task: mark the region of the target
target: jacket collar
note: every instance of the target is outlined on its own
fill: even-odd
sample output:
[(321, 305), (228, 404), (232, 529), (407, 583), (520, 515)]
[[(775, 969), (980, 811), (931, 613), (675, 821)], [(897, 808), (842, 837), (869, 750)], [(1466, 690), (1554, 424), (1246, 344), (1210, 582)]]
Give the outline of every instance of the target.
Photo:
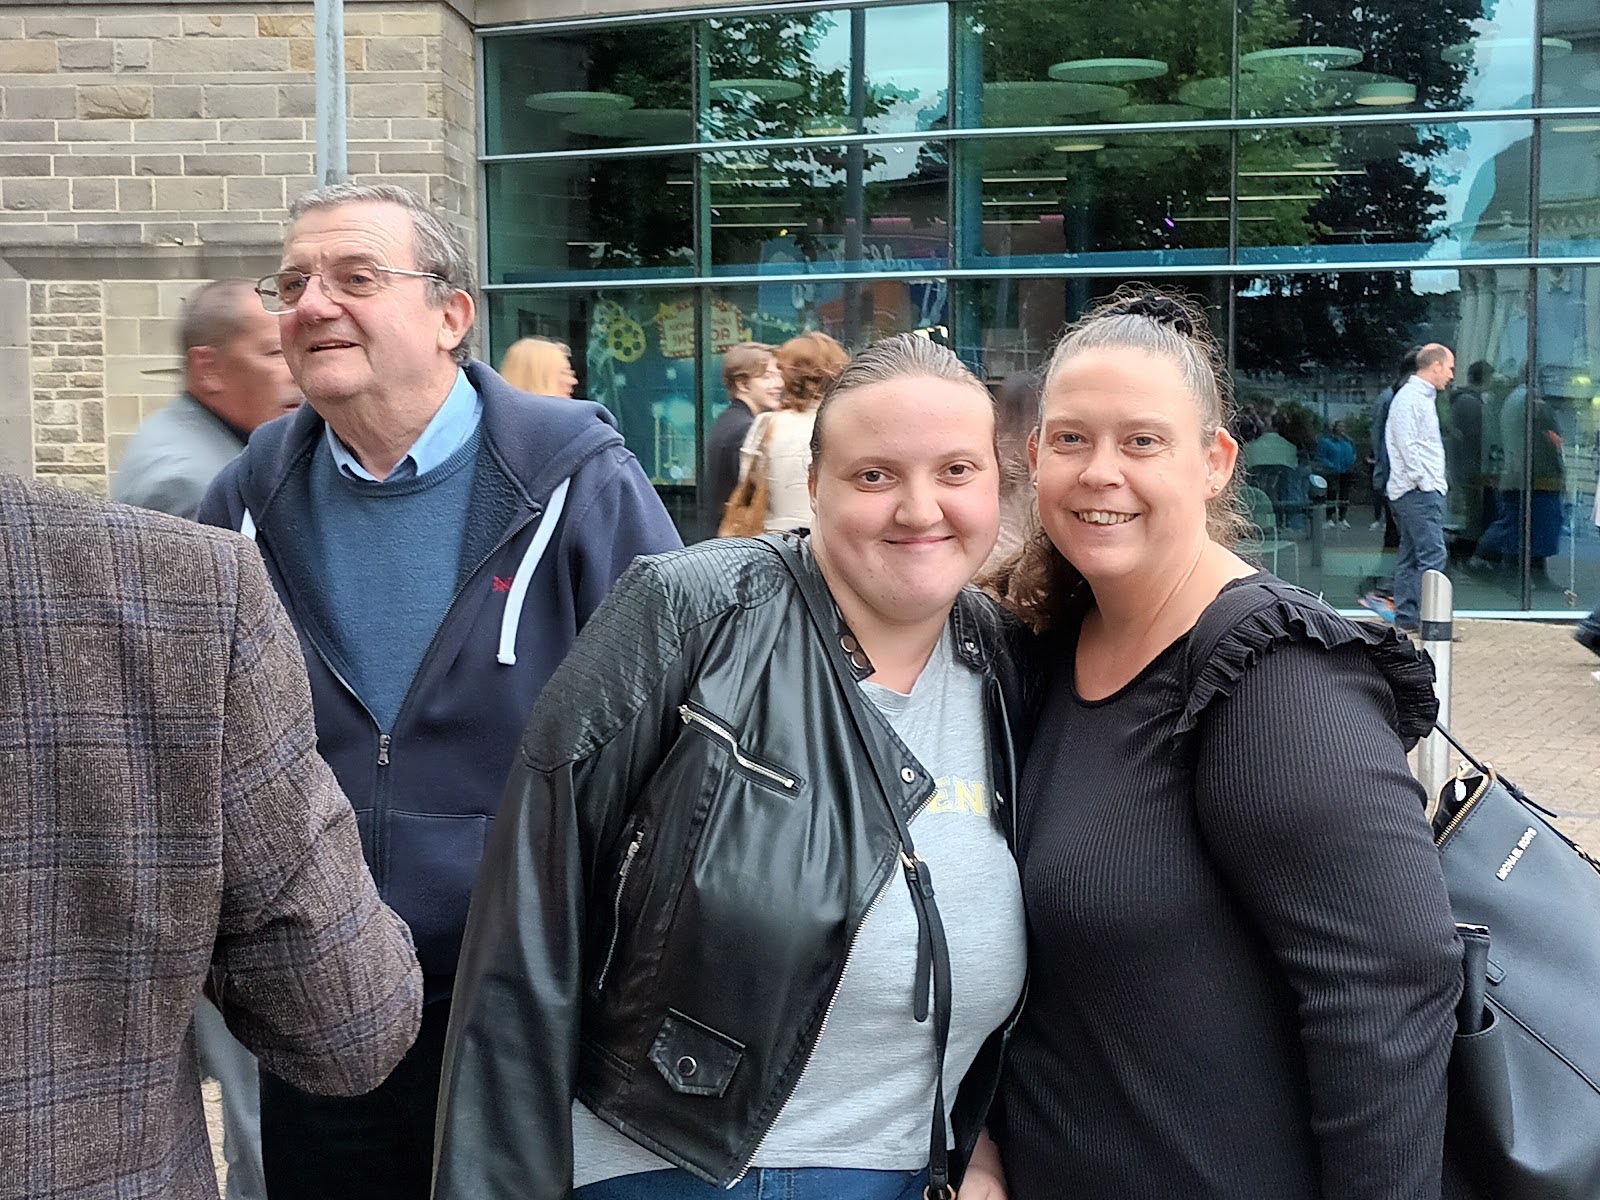
[[(963, 664), (976, 671), (986, 671), (995, 649), (993, 642), (999, 619), (995, 603), (979, 589), (969, 585), (957, 595), (947, 622), (954, 635), (955, 654)], [(874, 672), (872, 665), (834, 603), (834, 611), (837, 616), (837, 633), (830, 645), (830, 652), (843, 655), (858, 683), (866, 679)], [(828, 587), (813, 553), (808, 536), (799, 539), (802, 561), (815, 586), (827, 593)], [(788, 535), (766, 535), (771, 538)]]

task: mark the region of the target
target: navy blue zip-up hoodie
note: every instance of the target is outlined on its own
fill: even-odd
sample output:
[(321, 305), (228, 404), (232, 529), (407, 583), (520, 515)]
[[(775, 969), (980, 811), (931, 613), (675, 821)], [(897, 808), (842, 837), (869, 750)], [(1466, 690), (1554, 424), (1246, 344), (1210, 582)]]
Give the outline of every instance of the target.
[(317, 584), (299, 530), (309, 510), (309, 468), (325, 424), (309, 405), (256, 430), (243, 454), (218, 475), (202, 504), (198, 519), (254, 535), (272, 580), (299, 632), (313, 691), (319, 751), (331, 766), (356, 812), (364, 852), (382, 897), (410, 925), (425, 974), (429, 1001), (449, 995), (478, 861), (529, 711), (586, 620), (634, 557), (680, 547), (680, 538), (640, 466), (599, 404), (520, 393), (484, 364), (472, 362), (464, 369), (483, 400), (482, 435), (455, 594), (391, 728), (384, 731), (331, 666), (332, 657), (307, 619), (304, 598)]

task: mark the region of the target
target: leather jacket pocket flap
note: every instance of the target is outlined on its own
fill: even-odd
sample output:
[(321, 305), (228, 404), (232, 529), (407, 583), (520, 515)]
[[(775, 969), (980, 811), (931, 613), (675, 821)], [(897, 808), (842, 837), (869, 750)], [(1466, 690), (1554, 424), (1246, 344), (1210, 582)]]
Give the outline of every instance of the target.
[(721, 1097), (726, 1090), (743, 1053), (744, 1046), (675, 1010), (670, 1010), (649, 1052), (649, 1058), (673, 1090), (682, 1094)]

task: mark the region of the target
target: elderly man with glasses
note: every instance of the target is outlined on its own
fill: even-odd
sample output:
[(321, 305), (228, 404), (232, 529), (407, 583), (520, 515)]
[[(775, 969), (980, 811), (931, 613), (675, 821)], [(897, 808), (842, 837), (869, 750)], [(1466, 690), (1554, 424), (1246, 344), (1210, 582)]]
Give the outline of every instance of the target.
[(312, 191), (295, 202), (280, 268), (255, 288), (267, 310), (278, 315), (284, 356), (308, 403), (298, 414), (262, 428), (206, 495), (200, 518), (253, 535), (299, 632), (312, 682), (319, 746), (353, 803), (369, 865), (383, 897), (410, 925), (426, 977), (422, 1030), (411, 1053), (376, 1092), (355, 1099), (314, 1096), (263, 1072), (261, 1134), (269, 1197), (299, 1200), (425, 1200), (429, 1191), (434, 1111), (452, 981), (473, 879), (528, 710), (605, 592), (634, 557), (681, 544), (665, 510), (603, 407), (519, 393), (468, 352), (475, 311), (467, 255), (450, 230), (420, 199), (398, 187), (339, 184)]

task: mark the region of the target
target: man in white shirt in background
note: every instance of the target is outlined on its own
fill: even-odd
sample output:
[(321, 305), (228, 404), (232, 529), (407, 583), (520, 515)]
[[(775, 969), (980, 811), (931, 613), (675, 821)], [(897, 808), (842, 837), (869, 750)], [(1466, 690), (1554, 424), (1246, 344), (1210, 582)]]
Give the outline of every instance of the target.
[(1422, 572), (1445, 569), (1448, 560), (1444, 535), (1447, 485), (1444, 447), (1436, 405), (1436, 396), (1454, 377), (1454, 356), (1449, 347), (1432, 342), (1418, 351), (1416, 371), (1402, 386), (1391, 403), (1385, 431), (1385, 444), (1390, 464), (1386, 493), (1401, 536), (1394, 578), (1395, 626), (1409, 633), (1418, 631)]

